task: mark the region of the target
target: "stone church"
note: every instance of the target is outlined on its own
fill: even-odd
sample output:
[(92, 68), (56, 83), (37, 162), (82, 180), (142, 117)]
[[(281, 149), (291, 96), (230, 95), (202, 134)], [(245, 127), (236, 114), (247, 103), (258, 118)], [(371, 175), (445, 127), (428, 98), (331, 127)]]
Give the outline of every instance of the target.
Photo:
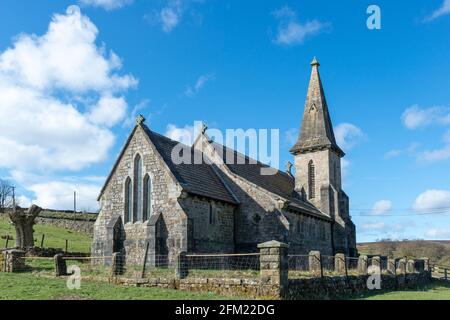
[[(291, 172), (290, 164), (286, 172), (278, 171), (273, 175), (261, 175), (261, 169), (266, 166), (209, 139), (205, 130), (197, 137), (193, 146), (185, 148), (194, 156), (200, 155), (210, 161), (199, 164), (177, 164), (172, 161), (172, 151), (179, 143), (153, 131), (145, 125), (145, 119), (140, 117), (124, 146), (98, 198), (101, 209), (95, 225), (92, 252), (93, 256), (110, 256), (115, 252), (124, 252), (128, 263), (141, 263), (147, 247), (149, 256), (167, 256), (171, 262), (177, 253), (183, 251), (194, 254), (207, 253), (240, 253), (255, 252), (258, 244), (271, 240), (289, 243), (289, 254), (305, 254), (312, 250), (319, 250), (326, 256), (341, 252), (353, 257), (357, 254), (355, 228), (349, 213), (349, 198), (342, 189), (341, 162), (344, 153), (337, 144), (319, 72), (319, 62), (314, 58), (299, 139), (290, 151), (295, 159), (295, 173)], [(226, 153), (231, 153), (237, 161), (231, 164), (223, 158)]]

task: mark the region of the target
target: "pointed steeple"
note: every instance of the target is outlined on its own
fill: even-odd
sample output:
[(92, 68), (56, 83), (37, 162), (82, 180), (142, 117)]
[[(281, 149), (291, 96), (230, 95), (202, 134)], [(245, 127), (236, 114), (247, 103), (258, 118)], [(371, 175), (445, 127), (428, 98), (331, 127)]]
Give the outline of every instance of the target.
[(331, 120), (318, 68), (320, 65), (315, 56), (312, 62), (311, 61), (312, 71), (304, 111), (300, 134), (297, 142), (291, 150), (292, 155), (318, 150), (321, 150), (329, 148), (337, 152), (340, 157), (344, 157), (344, 153), (339, 147), (336, 142), (334, 134)]

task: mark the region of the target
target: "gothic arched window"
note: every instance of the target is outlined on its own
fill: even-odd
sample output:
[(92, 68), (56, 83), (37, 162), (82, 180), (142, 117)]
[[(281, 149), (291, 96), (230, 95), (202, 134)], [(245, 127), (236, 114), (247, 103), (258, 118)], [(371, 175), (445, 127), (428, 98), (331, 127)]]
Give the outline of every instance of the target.
[(125, 203), (124, 210), (125, 208), (124, 217), (125, 223), (132, 221), (132, 214), (133, 210), (132, 205), (132, 186), (130, 177), (127, 177), (126, 181), (125, 182)]
[(143, 199), (143, 220), (145, 221), (149, 219), (151, 217), (152, 213), (152, 181), (149, 175), (147, 173), (144, 178), (144, 184), (143, 188), (144, 192)]
[(309, 199), (311, 199), (315, 198), (315, 167), (313, 161), (311, 160), (308, 165), (308, 183)]
[(143, 195), (142, 188), (142, 159), (139, 154), (135, 156), (134, 165), (134, 171), (133, 206), (133, 222), (142, 221), (142, 203), (143, 205), (142, 196)]

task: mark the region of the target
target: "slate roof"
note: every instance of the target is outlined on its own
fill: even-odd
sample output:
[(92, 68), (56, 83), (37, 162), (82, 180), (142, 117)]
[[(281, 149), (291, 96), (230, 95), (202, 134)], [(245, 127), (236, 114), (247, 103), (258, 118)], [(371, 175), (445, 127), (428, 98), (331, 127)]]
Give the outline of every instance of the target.
[(321, 212), (313, 205), (309, 203), (293, 197), (295, 185), (295, 181), (292, 176), (285, 172), (274, 169), (276, 171), (274, 175), (262, 175), (260, 171), (264, 168), (270, 168), (269, 166), (255, 160), (235, 150), (229, 148), (217, 143), (213, 142), (213, 146), (229, 169), (238, 176), (268, 191), (284, 198), (291, 202), (290, 205), (291, 209), (303, 211), (303, 212), (322, 217), (328, 217)]
[[(173, 148), (180, 143), (150, 130), (144, 123), (142, 126), (150, 140), (151, 140), (177, 180), (186, 191), (192, 194), (198, 195), (235, 204), (239, 203), (227, 189), (225, 185), (214, 171), (211, 165), (207, 165), (203, 160), (201, 164), (174, 164), (171, 155)], [(191, 152), (191, 159), (194, 159), (195, 153), (199, 154), (200, 152), (192, 147), (183, 144), (183, 150)]]
[[(201, 164), (174, 164), (171, 156), (173, 148), (180, 143), (170, 139), (149, 129), (144, 123), (140, 124), (149, 139), (154, 145), (174, 176), (183, 188), (188, 193), (205, 197), (238, 205), (239, 201), (231, 193), (227, 187), (214, 170), (212, 165), (206, 164), (203, 160)], [(284, 172), (276, 170), (274, 175), (261, 175), (261, 169), (270, 167), (246, 156), (236, 151), (213, 142), (214, 149), (223, 157), (223, 160), (232, 173), (268, 191), (288, 200), (290, 209), (299, 211), (322, 218), (329, 218), (312, 205), (293, 197), (295, 182), (293, 177)], [(138, 126), (136, 126), (126, 143), (113, 169), (108, 177), (100, 194), (99, 199), (103, 193), (129, 143)], [(199, 155), (200, 151), (183, 144), (183, 149), (191, 153), (192, 159), (194, 159), (195, 154)], [(226, 158), (227, 152), (233, 156), (233, 164), (226, 164)]]

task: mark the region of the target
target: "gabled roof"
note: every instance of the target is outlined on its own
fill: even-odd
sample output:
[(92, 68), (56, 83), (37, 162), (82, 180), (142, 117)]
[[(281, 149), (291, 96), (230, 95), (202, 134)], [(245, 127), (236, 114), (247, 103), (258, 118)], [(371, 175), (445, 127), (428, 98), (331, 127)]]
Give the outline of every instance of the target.
[[(222, 159), (223, 163), (229, 168), (232, 173), (258, 186), (289, 201), (289, 207), (294, 210), (313, 215), (317, 217), (328, 219), (329, 217), (325, 215), (312, 204), (294, 197), (295, 181), (293, 177), (287, 173), (273, 168), (271, 168), (276, 173), (272, 175), (262, 175), (260, 170), (270, 168), (270, 167), (239, 152), (222, 145), (212, 141), (212, 144), (217, 153)], [(227, 159), (229, 157), (232, 159)]]
[(344, 153), (337, 144), (334, 135), (331, 119), (328, 108), (322, 83), (318, 69), (320, 65), (315, 57), (311, 64), (312, 70), (304, 111), (299, 138), (294, 146), (291, 150), (291, 153), (295, 154), (328, 148), (333, 150), (343, 157)]
[[(214, 171), (211, 165), (207, 164), (203, 160), (201, 164), (174, 164), (171, 158), (172, 151), (174, 147), (180, 144), (180, 142), (174, 141), (164, 136), (152, 131), (144, 124), (142, 126), (147, 135), (152, 142), (163, 159), (170, 169), (172, 173), (185, 191), (189, 192), (189, 193), (227, 202), (234, 204), (239, 203), (227, 189), (222, 181)], [(201, 153), (192, 147), (183, 144), (183, 150), (191, 152), (191, 159), (194, 159), (196, 152), (201, 158)]]
[[(234, 204), (239, 204), (239, 200), (235, 198), (223, 181), (218, 175), (213, 168), (214, 164), (208, 164), (202, 161), (202, 164), (175, 164), (172, 160), (172, 149), (181, 143), (170, 139), (149, 129), (143, 122), (135, 127), (122, 150), (112, 170), (105, 183), (99, 196), (100, 199), (113, 175), (137, 128), (141, 127), (150, 141), (154, 146), (174, 177), (185, 191), (191, 194), (205, 197)], [(288, 201), (288, 207), (293, 210), (299, 211), (324, 219), (330, 218), (325, 215), (313, 205), (294, 197), (295, 182), (292, 176), (284, 172), (271, 168), (276, 173), (273, 175), (261, 175), (261, 169), (268, 169), (270, 167), (227, 147), (213, 142), (213, 146), (221, 157), (223, 157), (223, 161), (232, 173), (246, 180), (255, 185), (281, 197)], [(183, 150), (191, 153), (192, 159), (196, 156), (194, 155), (207, 157), (195, 148), (182, 144)], [(233, 159), (232, 164), (227, 164), (227, 153), (232, 155)]]
[[(104, 192), (131, 140), (136, 131), (139, 126), (143, 129), (149, 139), (153, 144), (175, 178), (185, 191), (192, 194), (206, 197), (217, 200), (235, 204), (239, 203), (228, 190), (213, 169), (212, 166), (205, 163), (199, 164), (174, 164), (171, 158), (171, 154), (174, 147), (180, 144), (180, 143), (150, 130), (144, 123), (140, 123), (133, 131), (128, 139), (117, 160), (101, 191), (98, 201)], [(200, 152), (191, 147), (183, 145), (183, 150), (191, 153), (193, 159), (195, 153)]]

